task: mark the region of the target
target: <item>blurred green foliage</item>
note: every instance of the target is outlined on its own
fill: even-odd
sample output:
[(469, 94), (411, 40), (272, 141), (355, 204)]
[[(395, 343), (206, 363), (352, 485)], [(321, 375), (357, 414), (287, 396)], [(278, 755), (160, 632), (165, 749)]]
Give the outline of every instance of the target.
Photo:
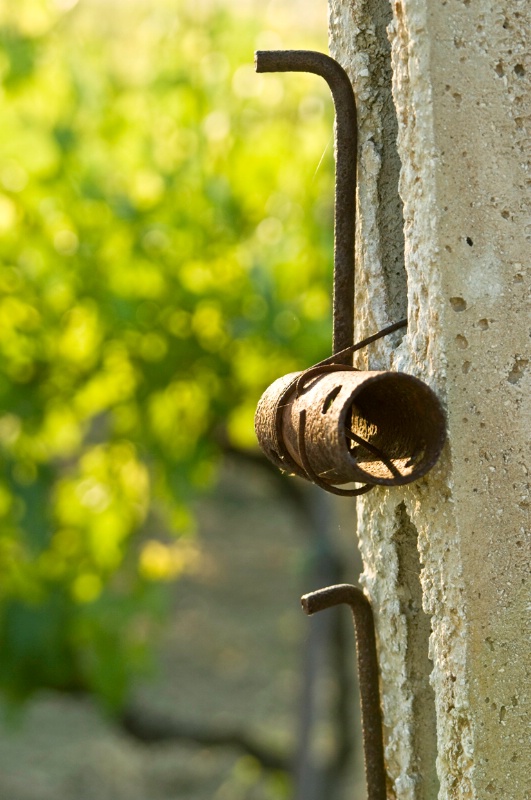
[(273, 33), (221, 10), (187, 11), (184, 2), (115, 3), (19, 0), (0, 10), (0, 518), (0, 631), (2, 646), (0, 684), (9, 697), (19, 701), (41, 686), (93, 691), (109, 705), (120, 705), (133, 678), (147, 666), (154, 632), (164, 616), (168, 582), (194, 563), (192, 502), (213, 483), (224, 446), (254, 447), (252, 419), (258, 396), (273, 379), (328, 355), (332, 250), (332, 153), (317, 168), (332, 131), (332, 109), (318, 78), (254, 74), (252, 49), (277, 44)]

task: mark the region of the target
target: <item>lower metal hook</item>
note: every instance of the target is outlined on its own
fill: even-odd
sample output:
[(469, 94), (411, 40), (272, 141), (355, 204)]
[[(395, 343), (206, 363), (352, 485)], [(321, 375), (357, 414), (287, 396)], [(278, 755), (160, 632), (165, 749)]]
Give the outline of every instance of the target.
[(319, 611), (341, 604), (346, 604), (350, 606), (353, 616), (356, 636), (358, 675), (360, 693), (365, 770), (368, 800), (386, 800), (386, 776), (384, 763), (382, 718), (380, 705), (378, 664), (373, 613), (370, 603), (361, 590), (349, 584), (341, 584), (322, 589), (305, 595), (300, 600), (306, 614), (311, 615)]

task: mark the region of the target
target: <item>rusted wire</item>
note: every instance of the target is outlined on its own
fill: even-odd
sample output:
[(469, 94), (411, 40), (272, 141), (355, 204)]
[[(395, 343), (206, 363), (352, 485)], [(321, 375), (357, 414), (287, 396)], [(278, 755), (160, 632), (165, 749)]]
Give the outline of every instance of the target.
[(342, 350), (308, 368), (297, 380), (297, 391), (300, 393), (306, 381), (321, 373), (320, 368), (325, 366), (336, 367), (344, 369), (341, 359), (350, 355), (376, 341), (402, 328), (406, 328), (408, 323), (407, 319), (403, 319), (390, 325), (355, 344), (351, 344)]
[(361, 590), (346, 583), (322, 589), (303, 596), (301, 602), (304, 612), (309, 615), (340, 604), (348, 604), (352, 611), (356, 637), (358, 676), (360, 695), (365, 769), (368, 800), (386, 800), (386, 778), (383, 745), (383, 731), (379, 689), (379, 674), (374, 621), (371, 605)]
[(368, 451), (379, 459), (395, 477), (402, 478), (403, 476), (390, 459), (388, 459), (381, 449), (372, 444), (353, 432), (352, 430), (346, 429), (345, 433), (348, 439), (354, 442)]
[[(367, 346), (373, 342), (390, 334), (401, 328), (407, 327), (407, 319), (403, 319), (358, 342), (347, 347), (343, 350), (317, 363), (303, 372), (296, 380), (296, 389), (297, 397), (303, 391), (305, 384), (315, 377), (326, 372), (341, 371), (346, 371), (348, 367), (336, 359), (346, 357)], [(350, 369), (357, 371), (355, 367), (350, 367)]]

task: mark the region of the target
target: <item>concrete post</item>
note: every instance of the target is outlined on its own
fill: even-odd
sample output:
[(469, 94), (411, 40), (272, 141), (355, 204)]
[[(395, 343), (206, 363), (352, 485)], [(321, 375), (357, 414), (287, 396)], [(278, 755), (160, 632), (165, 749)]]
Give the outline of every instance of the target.
[(401, 800), (470, 799), (522, 800), (531, 797), (529, 715), (529, 586), (525, 586), (530, 564), (531, 324), (530, 319), (531, 241), (531, 3), (523, 0), (330, 0), (331, 52), (351, 75), (358, 101), (360, 122), (359, 206), (356, 320), (359, 339), (408, 314), (408, 334), (374, 346), (357, 361), (360, 367), (401, 369), (427, 380), (447, 405), (449, 441), (439, 466), (423, 480), (404, 489), (376, 489), (358, 501), (359, 535), (364, 564), (363, 582), (377, 615), (390, 798)]

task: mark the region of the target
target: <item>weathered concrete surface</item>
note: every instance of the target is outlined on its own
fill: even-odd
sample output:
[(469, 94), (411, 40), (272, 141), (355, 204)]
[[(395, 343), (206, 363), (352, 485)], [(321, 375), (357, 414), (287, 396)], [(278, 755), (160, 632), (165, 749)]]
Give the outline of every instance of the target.
[[(330, 0), (331, 51), (352, 75), (361, 119), (357, 323), (360, 337), (398, 318), (407, 305), (409, 329), (402, 342), (386, 341), (359, 360), (374, 369), (387, 365), (416, 374), (432, 385), (447, 405), (449, 441), (439, 466), (426, 478), (407, 489), (376, 490), (359, 500), (359, 537), (365, 564), (364, 581), (378, 617), (390, 797), (404, 799), (461, 798), (525, 800), (531, 796), (529, 769), (529, 588), (526, 582), (530, 567), (531, 311), (531, 4), (525, 0), (408, 0), (388, 4), (387, 0)], [(396, 181), (399, 161), (403, 227)], [(400, 270), (401, 247), (405, 253), (405, 273)]]

